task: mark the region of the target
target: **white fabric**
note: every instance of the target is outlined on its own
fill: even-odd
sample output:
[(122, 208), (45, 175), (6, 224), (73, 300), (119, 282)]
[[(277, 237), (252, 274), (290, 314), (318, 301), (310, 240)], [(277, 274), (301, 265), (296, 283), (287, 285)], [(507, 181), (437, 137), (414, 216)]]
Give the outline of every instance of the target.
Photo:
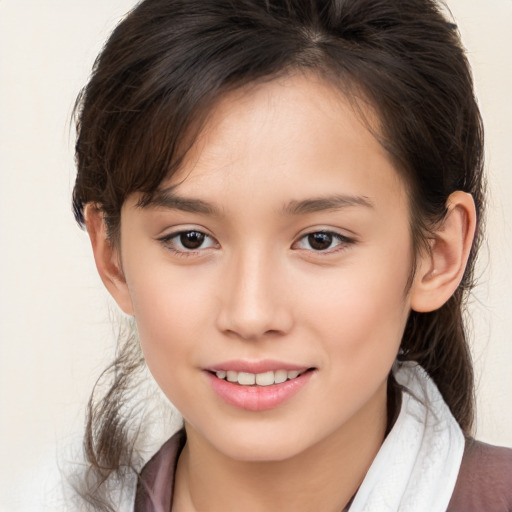
[(350, 508), (350, 512), (445, 512), (447, 508), (455, 486), (464, 450), (464, 435), (434, 383), (420, 366), (414, 363), (403, 363), (394, 373), (396, 381), (405, 388), (402, 394), (402, 406), (395, 424), (375, 458)]

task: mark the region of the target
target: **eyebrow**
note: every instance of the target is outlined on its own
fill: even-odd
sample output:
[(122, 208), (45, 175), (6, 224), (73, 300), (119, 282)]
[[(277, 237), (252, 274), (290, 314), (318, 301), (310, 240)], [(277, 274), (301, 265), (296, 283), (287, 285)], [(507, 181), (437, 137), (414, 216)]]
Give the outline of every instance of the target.
[(212, 204), (202, 200), (194, 198), (188, 198), (177, 195), (173, 192), (174, 187), (170, 187), (170, 188), (156, 192), (150, 199), (141, 206), (146, 207), (163, 207), (163, 208), (179, 210), (191, 213), (210, 214), (210, 215), (219, 214), (219, 210)]
[[(282, 213), (286, 215), (301, 215), (330, 210), (338, 210), (344, 208), (355, 206), (361, 206), (369, 208), (374, 208), (373, 204), (366, 196), (333, 195), (330, 196), (300, 200), (292, 200), (282, 208)], [(200, 199), (183, 197), (178, 195), (173, 192), (174, 187), (157, 192), (148, 202), (144, 203), (143, 207), (161, 207), (183, 211), (191, 213), (196, 213), (210, 215), (220, 215), (220, 210), (214, 205), (206, 201)]]
[(283, 208), (283, 213), (290, 215), (297, 215), (306, 214), (329, 210), (336, 210), (353, 206), (361, 206), (373, 209), (374, 205), (367, 197), (362, 196), (334, 195), (332, 196), (322, 197), (302, 200), (300, 201), (292, 201)]

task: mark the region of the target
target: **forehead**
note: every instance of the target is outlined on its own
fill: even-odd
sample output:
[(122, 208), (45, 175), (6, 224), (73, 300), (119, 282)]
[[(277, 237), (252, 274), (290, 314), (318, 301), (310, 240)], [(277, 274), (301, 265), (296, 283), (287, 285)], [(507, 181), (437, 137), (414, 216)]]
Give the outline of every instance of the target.
[(295, 201), (337, 195), (363, 198), (378, 207), (405, 202), (404, 185), (389, 155), (368, 128), (369, 122), (375, 125), (375, 115), (369, 108), (361, 114), (334, 85), (313, 74), (296, 74), (239, 89), (227, 94), (218, 101), (210, 113), (204, 127), (188, 152), (180, 170), (161, 184), (159, 191), (171, 190), (182, 196), (200, 199), (223, 211), (268, 207), (275, 210)]

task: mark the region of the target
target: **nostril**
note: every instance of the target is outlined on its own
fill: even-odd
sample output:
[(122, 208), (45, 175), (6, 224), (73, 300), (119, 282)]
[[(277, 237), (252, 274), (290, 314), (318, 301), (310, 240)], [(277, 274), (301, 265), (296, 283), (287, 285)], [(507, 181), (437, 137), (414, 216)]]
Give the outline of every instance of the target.
[(252, 340), (282, 336), (290, 331), (293, 324), (293, 315), (287, 303), (275, 297), (256, 297), (248, 293), (244, 294), (229, 294), (229, 290), (225, 290), (225, 296), (221, 299), (216, 319), (217, 329), (231, 337), (235, 336), (241, 339)]

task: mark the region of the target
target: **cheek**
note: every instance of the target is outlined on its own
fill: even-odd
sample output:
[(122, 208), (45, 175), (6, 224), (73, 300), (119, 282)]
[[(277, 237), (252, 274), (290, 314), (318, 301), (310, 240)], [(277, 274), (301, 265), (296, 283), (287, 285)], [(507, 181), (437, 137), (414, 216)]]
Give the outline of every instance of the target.
[(155, 265), (151, 272), (145, 271), (141, 277), (132, 272), (132, 279), (129, 284), (142, 350), (149, 369), (166, 395), (172, 400), (173, 389), (179, 386), (180, 376), (184, 370), (194, 364), (194, 354), (195, 340), (204, 339), (205, 318), (209, 317), (208, 286), (204, 280), (198, 280), (184, 272), (170, 272), (168, 266), (162, 264), (162, 268)]
[(370, 400), (386, 381), (399, 349), (409, 310), (405, 294), (406, 274), (400, 279), (378, 279), (378, 275), (367, 270), (364, 272), (351, 272), (343, 279), (343, 284), (329, 289), (329, 299), (314, 305), (316, 321), (309, 329), (318, 329), (312, 335), (321, 341), (323, 358), (320, 363), (325, 372), (327, 387), (337, 391), (329, 395), (330, 406), (349, 417)]
[(160, 263), (155, 262), (150, 269), (133, 268), (128, 274), (130, 278), (128, 284), (136, 319), (142, 331), (146, 334), (148, 339), (155, 340), (156, 343), (174, 333), (181, 335), (185, 332), (194, 333), (201, 323), (202, 318), (207, 314), (209, 298), (212, 292), (207, 281), (204, 276), (190, 269), (180, 269), (176, 270), (165, 260)]
[(338, 358), (339, 363), (352, 369), (359, 366), (358, 370), (365, 371), (373, 364), (379, 365), (380, 359), (393, 360), (399, 347), (410, 308), (406, 290), (411, 265), (409, 257), (396, 258), (370, 258), (366, 261), (362, 258), (355, 264), (341, 270), (335, 275), (327, 276), (313, 294), (304, 295), (303, 312), (310, 320), (310, 328), (320, 330), (319, 338), (325, 340), (328, 345), (326, 352)]

